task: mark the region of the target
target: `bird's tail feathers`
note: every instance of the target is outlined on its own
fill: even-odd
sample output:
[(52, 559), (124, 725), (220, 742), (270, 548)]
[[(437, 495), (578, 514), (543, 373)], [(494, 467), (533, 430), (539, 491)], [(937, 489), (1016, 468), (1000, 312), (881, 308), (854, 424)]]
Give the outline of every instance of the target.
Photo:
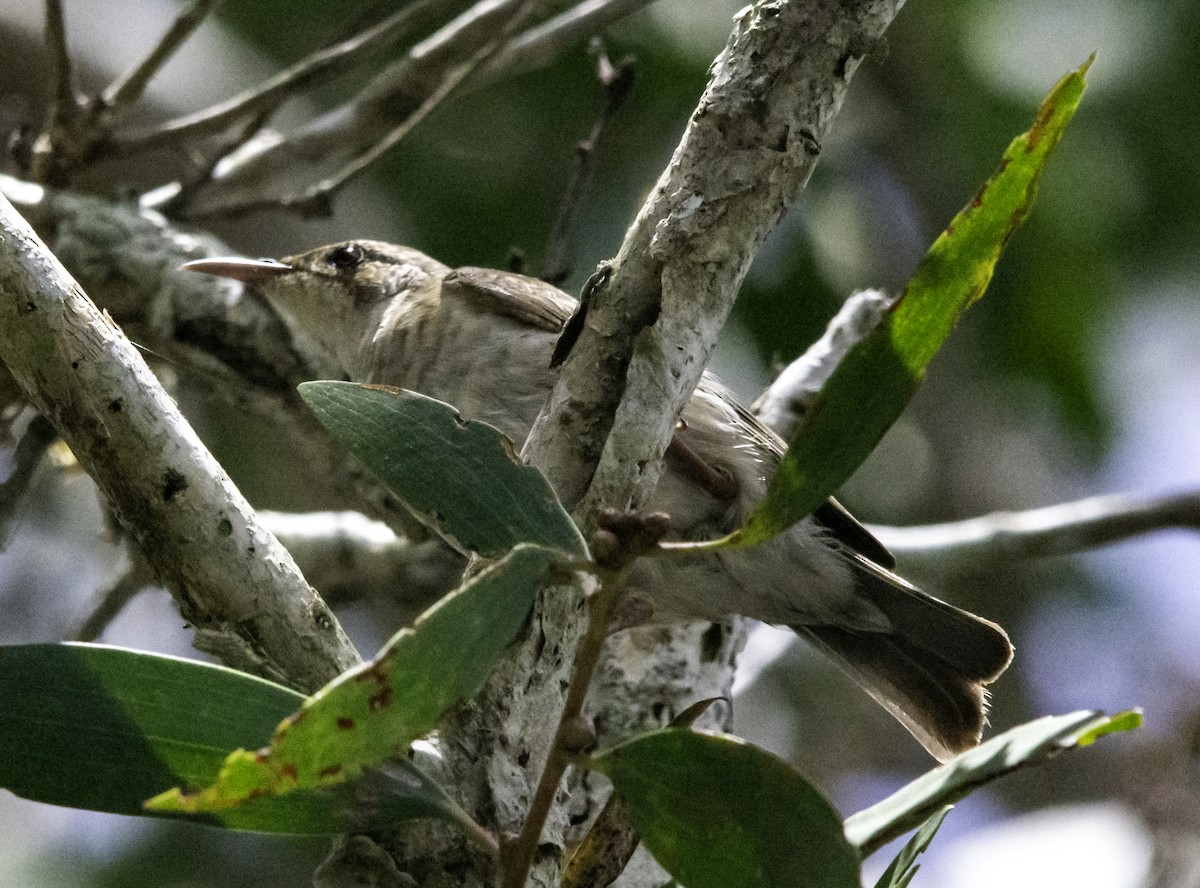
[(875, 700), (896, 718), (941, 762), (978, 744), (986, 721), (987, 685), (1002, 673), (1012, 658), (1012, 647), (1006, 634), (998, 625), (927, 595), (878, 565), (863, 558), (856, 572), (858, 592), (881, 610), (893, 625), (890, 632), (863, 631), (830, 625), (804, 625), (791, 627), (833, 657)]

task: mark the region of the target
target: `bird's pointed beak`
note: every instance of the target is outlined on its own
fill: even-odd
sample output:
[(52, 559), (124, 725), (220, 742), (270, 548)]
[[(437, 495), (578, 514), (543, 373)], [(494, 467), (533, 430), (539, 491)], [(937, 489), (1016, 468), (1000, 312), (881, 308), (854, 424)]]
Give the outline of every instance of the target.
[(237, 280), (245, 284), (259, 284), (296, 270), (291, 265), (271, 259), (252, 259), (237, 257), (217, 257), (190, 261), (182, 264), (181, 269)]

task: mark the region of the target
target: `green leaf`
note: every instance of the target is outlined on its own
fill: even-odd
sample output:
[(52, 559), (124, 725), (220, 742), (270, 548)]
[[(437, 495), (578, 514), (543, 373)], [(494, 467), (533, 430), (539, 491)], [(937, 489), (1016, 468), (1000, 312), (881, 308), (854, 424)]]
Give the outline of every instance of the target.
[[(45, 803), (126, 815), (146, 815), (143, 800), (174, 785), (204, 785), (214, 780), (230, 750), (264, 743), (281, 720), (304, 702), (304, 697), (288, 688), (216, 665), (99, 645), (50, 644), (0, 647), (0, 786), (20, 796)], [(355, 807), (354, 793), (309, 792), (282, 799), (265, 799), (243, 808), (189, 819), (215, 826), (248, 831), (299, 834), (332, 834), (362, 827), (361, 809)], [(376, 781), (374, 810), (393, 816), (449, 816), (449, 799), (407, 762), (396, 763)]]
[(1040, 763), (1068, 749), (1089, 744), (1103, 734), (1134, 729), (1142, 723), (1140, 713), (1132, 710), (1110, 717), (1096, 711), (1084, 711), (1058, 716), (1045, 717), (1010, 730), (928, 772), (883, 801), (848, 818), (845, 823), (845, 836), (865, 857), (883, 845), (918, 825), (939, 808), (959, 800), (978, 787), (1022, 767)]
[(875, 888), (907, 888), (919, 868), (916, 858), (927, 849), (952, 806), (947, 805), (936, 812), (926, 820), (877, 881)]
[(858, 888), (860, 858), (843, 834), (840, 818), (829, 802), (800, 775), (780, 759), (737, 738), (669, 728), (635, 738), (594, 758), (591, 765), (611, 778), (647, 848), (675, 879), (688, 888), (825, 888)]
[(419, 394), (395, 388), (331, 381), (301, 383), (300, 394), (319, 419), (426, 524), (458, 549), (496, 558), (523, 541), (574, 554), (585, 554), (587, 547), (544, 476), (533, 467), (522, 464), (509, 441), (496, 429), (482, 422), (464, 421), (453, 407)]
[(926, 367), (967, 308), (983, 294), (1005, 244), (1024, 219), (1035, 196), (1041, 172), (1080, 101), (1090, 60), (1063, 78), (1046, 98), (1031, 129), (1011, 142), (998, 169), (934, 243), (916, 269), (904, 292), (875, 329), (856, 344), (830, 376), (792, 439), (762, 503), (741, 528), (713, 546), (753, 545), (771, 538), (811, 512), (862, 463), (903, 410), (924, 377)]
[(151, 800), (150, 807), (162, 811), (224, 811), (253, 800), (342, 783), (401, 754), (412, 741), (429, 733), (449, 708), (474, 696), (526, 621), (536, 589), (546, 581), (562, 557), (561, 553), (533, 546), (520, 546), (504, 559), (476, 575), (424, 613), (410, 629), (404, 629), (388, 642), (375, 660), (348, 671), (312, 696), (278, 727), (268, 749), (256, 752), (243, 749), (230, 754), (215, 781), (196, 794), (174, 789)]

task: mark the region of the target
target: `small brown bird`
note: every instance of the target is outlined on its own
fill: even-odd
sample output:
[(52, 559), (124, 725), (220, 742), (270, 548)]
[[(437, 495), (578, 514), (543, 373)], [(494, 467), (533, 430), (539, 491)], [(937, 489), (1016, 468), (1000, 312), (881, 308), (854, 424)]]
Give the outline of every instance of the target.
[[(630, 591), (658, 617), (720, 618), (734, 613), (790, 627), (828, 653), (936, 757), (942, 760), (978, 744), (985, 720), (985, 686), (999, 676), (1011, 661), (1012, 647), (1000, 626), (925, 594), (891, 572), (894, 562), (885, 548), (832, 498), (787, 532), (760, 546), (685, 559), (643, 559), (630, 576)], [(350, 380), (404, 387), (452, 404), (467, 418), (489, 422), (518, 444), (525, 439), (555, 380), (549, 363), (557, 338), (576, 304), (567, 294), (541, 281), (513, 273), (474, 268), (451, 269), (414, 249), (373, 241), (352, 241), (320, 248), (279, 261), (220, 258), (187, 262), (186, 269), (232, 278), (258, 288), (299, 337), (323, 351), (331, 367)], [(707, 373), (683, 412), (659, 486), (646, 508), (670, 513), (673, 533), (682, 538), (708, 538), (735, 529), (760, 500), (786, 446)]]

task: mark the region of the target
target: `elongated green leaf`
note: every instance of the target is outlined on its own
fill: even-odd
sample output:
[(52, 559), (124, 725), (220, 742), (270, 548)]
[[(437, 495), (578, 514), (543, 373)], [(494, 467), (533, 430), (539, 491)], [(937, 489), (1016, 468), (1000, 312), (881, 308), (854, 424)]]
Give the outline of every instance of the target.
[(907, 888), (920, 866), (915, 861), (928, 847), (952, 807), (947, 805), (936, 812), (925, 821), (877, 881), (875, 888)]
[(1137, 728), (1141, 722), (1140, 712), (1132, 710), (1109, 717), (1093, 710), (1042, 718), (1010, 730), (928, 772), (883, 801), (848, 818), (845, 823), (846, 838), (866, 856), (921, 823), (940, 807), (958, 801), (977, 787), (1022, 767), (1042, 762), (1066, 750), (1091, 743), (1105, 734)]
[(507, 439), (497, 430), (482, 422), (464, 421), (453, 407), (419, 394), (395, 388), (330, 381), (301, 383), (299, 393), (320, 420), (425, 523), (462, 551), (496, 558), (523, 541), (579, 555), (586, 551), (581, 536), (544, 477), (535, 468), (522, 464)]
[(768, 540), (808, 514), (854, 472), (896, 420), (924, 377), (925, 369), (963, 313), (984, 292), (1004, 245), (1025, 217), (1036, 194), (1038, 181), (1047, 161), (1079, 103), (1089, 62), (1064, 77), (1046, 98), (1031, 129), (1014, 140), (1004, 154), (999, 169), (941, 234), (918, 266), (904, 292), (873, 331), (851, 349), (826, 382), (794, 436), (763, 501), (742, 528), (716, 545), (750, 545)]
[(412, 741), (429, 733), (446, 710), (478, 692), (505, 648), (513, 641), (527, 618), (536, 589), (545, 582), (562, 554), (541, 547), (520, 546), (500, 562), (478, 574), (423, 614), (410, 629), (404, 629), (390, 640), (375, 660), (343, 674), (317, 693), (278, 727), (268, 749), (260, 751), (237, 750), (228, 756), (215, 782), (195, 794), (174, 789), (153, 799), (149, 806), (158, 811), (222, 811), (260, 798), (339, 784), (402, 753)]
[(828, 801), (791, 767), (773, 755), (733, 737), (670, 728), (638, 737), (594, 758), (592, 765), (611, 779), (642, 839), (659, 862), (686, 888), (825, 888), (858, 888), (860, 859), (843, 834), (840, 818)]
[[(303, 703), (305, 697), (287, 688), (228, 668), (193, 661), (99, 645), (49, 644), (0, 648), (0, 787), (35, 801), (118, 814), (145, 815), (143, 800), (174, 785), (206, 785), (216, 777), (226, 756), (235, 748), (264, 744), (280, 721)], [(244, 808), (191, 818), (201, 823), (241, 830), (298, 834), (331, 834), (368, 825), (350, 787), (342, 793), (309, 792), (278, 799), (264, 799)], [(393, 820), (408, 816), (457, 817), (452, 802), (406, 761), (394, 763), (375, 781), (371, 813)]]

